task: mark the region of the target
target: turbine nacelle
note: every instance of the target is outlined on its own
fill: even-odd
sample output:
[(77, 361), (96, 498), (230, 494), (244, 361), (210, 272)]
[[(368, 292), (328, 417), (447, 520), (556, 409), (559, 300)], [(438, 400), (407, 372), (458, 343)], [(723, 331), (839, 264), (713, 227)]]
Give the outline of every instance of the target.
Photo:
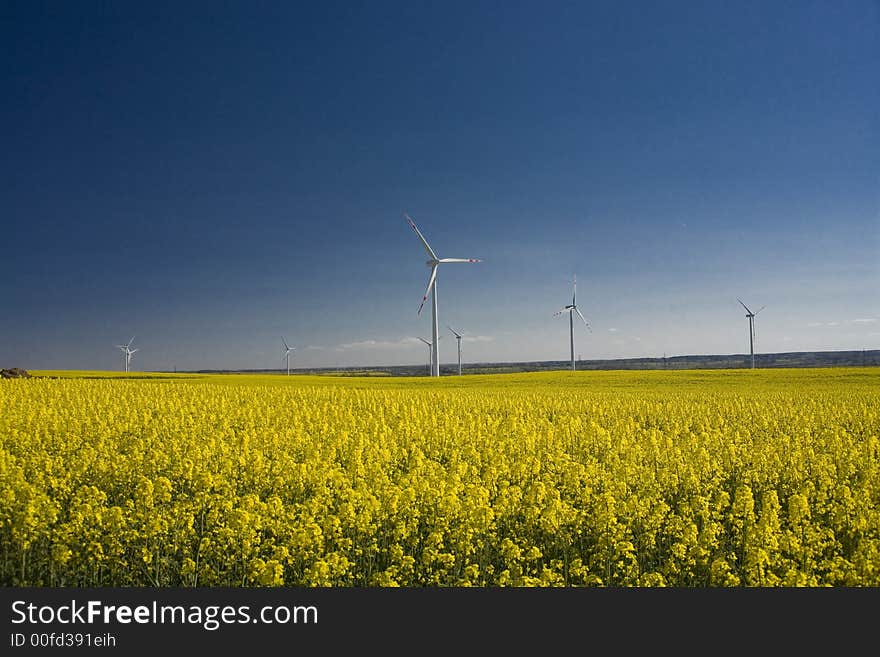
[(767, 306), (762, 306), (758, 311), (752, 312), (744, 303), (741, 299), (737, 298), (737, 301), (745, 308), (747, 312), (746, 317), (749, 318), (753, 318)]

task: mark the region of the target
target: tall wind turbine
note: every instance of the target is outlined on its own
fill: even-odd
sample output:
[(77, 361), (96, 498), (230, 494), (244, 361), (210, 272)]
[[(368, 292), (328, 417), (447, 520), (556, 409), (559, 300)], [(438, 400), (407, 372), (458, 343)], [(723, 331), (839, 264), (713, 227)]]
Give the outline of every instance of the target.
[(282, 335), (282, 341), (284, 346), (285, 352), (284, 356), (285, 356), (287, 368), (287, 374), (289, 377), (290, 371), (290, 353), (295, 352), (296, 348), (294, 347), (290, 347), (286, 342), (286, 341)]
[(409, 215), (404, 213), (405, 218), (416, 233), (424, 246), (430, 258), (426, 263), (431, 270), (427, 287), (418, 311), (419, 316), (429, 293), (432, 297), (432, 333), (431, 376), (440, 376), (439, 367), (440, 363), (439, 359), (438, 346), (439, 333), (437, 291), (436, 287), (437, 271), (440, 263), (478, 263), (482, 260), (471, 258), (466, 259), (458, 258), (438, 258)]
[(433, 363), (432, 359), (433, 353), (433, 343), (423, 338), (419, 337), (419, 339), (428, 346), (428, 375), (431, 376), (432, 374), (432, 367)]
[(570, 322), (570, 346), (571, 368), (574, 372), (576, 368), (575, 363), (575, 348), (573, 324), (573, 317), (576, 312), (591, 333), (591, 328), (589, 323), (578, 308), (576, 304), (576, 274), (573, 278), (573, 290), (572, 303), (565, 306), (553, 315), (558, 316), (568, 311)]
[(124, 355), (125, 365), (125, 373), (129, 372), (130, 367), (130, 363), (132, 356), (135, 352), (139, 351), (139, 348), (131, 349), (131, 345), (134, 339), (134, 335), (127, 344), (123, 345), (116, 345), (116, 347), (123, 351)]
[(458, 345), (458, 375), (460, 376), (462, 372), (461, 359), (461, 345), (462, 335), (458, 333), (453, 329), (447, 325), (447, 327), (455, 336), (457, 340)]
[(767, 306), (762, 306), (758, 311), (752, 312), (744, 303), (741, 299), (737, 298), (738, 302), (746, 309), (747, 313), (746, 317), (749, 319), (750, 357), (751, 355), (751, 368), (755, 369), (754, 338), (755, 337), (754, 320), (755, 316)]

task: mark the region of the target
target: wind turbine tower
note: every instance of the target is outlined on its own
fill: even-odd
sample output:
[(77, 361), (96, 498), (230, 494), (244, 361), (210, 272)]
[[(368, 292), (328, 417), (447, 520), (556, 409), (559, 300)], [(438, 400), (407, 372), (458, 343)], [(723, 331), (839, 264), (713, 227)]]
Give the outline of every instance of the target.
[(433, 343), (423, 338), (419, 337), (419, 339), (428, 346), (428, 375), (431, 376), (432, 374), (432, 370), (433, 362), (432, 358), (433, 354)]
[(758, 311), (752, 312), (744, 303), (741, 299), (737, 298), (738, 302), (746, 309), (747, 313), (746, 317), (749, 319), (749, 331), (750, 347), (751, 367), (753, 370), (756, 366), (755, 361), (754, 347), (755, 337), (754, 320), (756, 315), (767, 306), (762, 306)]
[(591, 332), (591, 328), (589, 323), (578, 308), (576, 304), (576, 274), (573, 279), (573, 290), (572, 303), (565, 306), (553, 315), (558, 316), (568, 311), (570, 323), (570, 349), (571, 367), (572, 371), (576, 370), (574, 333), (573, 324), (573, 317), (575, 313), (580, 317), (589, 331)]
[(462, 335), (458, 333), (453, 329), (447, 325), (447, 327), (455, 336), (457, 340), (458, 354), (458, 373), (459, 377), (462, 373), (461, 356), (461, 345)]
[(124, 370), (127, 374), (129, 372), (131, 359), (133, 354), (139, 350), (139, 348), (131, 349), (131, 344), (133, 343), (134, 335), (127, 344), (123, 345), (116, 345), (116, 347), (123, 351), (124, 355)]
[(296, 348), (294, 347), (290, 347), (286, 342), (286, 341), (282, 335), (282, 342), (284, 346), (285, 351), (284, 355), (286, 360), (287, 373), (288, 377), (290, 373), (290, 353), (295, 352)]
[(431, 376), (440, 376), (439, 367), (440, 363), (438, 349), (439, 333), (437, 291), (436, 286), (438, 268), (440, 264), (449, 263), (478, 263), (482, 260), (471, 258), (466, 259), (458, 258), (438, 258), (409, 215), (403, 213), (406, 219), (418, 236), (430, 258), (426, 263), (431, 271), (427, 287), (419, 308), (419, 316), (429, 293), (432, 298), (432, 325)]

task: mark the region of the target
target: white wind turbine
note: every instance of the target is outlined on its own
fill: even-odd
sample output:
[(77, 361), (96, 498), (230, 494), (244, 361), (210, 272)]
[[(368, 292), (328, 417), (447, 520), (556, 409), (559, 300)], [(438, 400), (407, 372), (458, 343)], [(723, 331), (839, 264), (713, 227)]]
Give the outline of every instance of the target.
[(575, 363), (575, 347), (573, 325), (573, 316), (575, 312), (583, 321), (589, 331), (591, 332), (591, 328), (589, 323), (578, 308), (576, 304), (576, 274), (573, 278), (573, 290), (572, 303), (565, 306), (553, 315), (558, 316), (568, 311), (570, 322), (570, 346), (571, 368), (574, 372), (576, 368)]
[(458, 352), (458, 375), (460, 376), (462, 372), (461, 357), (461, 345), (462, 335), (458, 333), (447, 324), (447, 327), (455, 336), (457, 340)]
[(131, 349), (131, 345), (134, 339), (134, 335), (127, 344), (123, 345), (116, 345), (116, 347), (123, 351), (124, 355), (125, 363), (125, 373), (129, 372), (130, 367), (130, 363), (132, 356), (135, 352), (139, 351), (139, 348)]
[(767, 306), (762, 306), (759, 310), (753, 313), (743, 302), (741, 299), (737, 298), (738, 302), (746, 309), (747, 313), (746, 317), (749, 319), (749, 327), (751, 366), (753, 370), (755, 367), (754, 341), (755, 336), (754, 321), (755, 316)]
[(433, 346), (432, 342), (428, 341), (423, 338), (419, 337), (419, 339), (428, 346), (428, 375), (431, 376), (432, 370), (432, 364)]
[(282, 342), (284, 346), (285, 352), (284, 357), (285, 355), (287, 370), (288, 377), (290, 373), (290, 353), (295, 352), (296, 348), (288, 346), (283, 336), (282, 337)]
[(427, 287), (418, 311), (419, 316), (429, 293), (432, 297), (432, 339), (431, 362), (431, 376), (440, 376), (439, 368), (440, 364), (438, 349), (439, 330), (437, 293), (436, 284), (438, 265), (444, 263), (479, 263), (481, 259), (443, 258), (438, 258), (409, 215), (404, 213), (405, 217), (423, 244), (430, 258), (426, 263), (431, 270)]

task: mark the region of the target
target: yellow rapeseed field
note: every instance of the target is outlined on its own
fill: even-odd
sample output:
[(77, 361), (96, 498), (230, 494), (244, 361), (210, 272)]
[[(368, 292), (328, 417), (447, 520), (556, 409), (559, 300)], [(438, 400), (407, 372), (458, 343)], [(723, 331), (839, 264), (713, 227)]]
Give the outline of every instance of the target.
[(0, 584), (8, 586), (786, 586), (879, 586), (880, 570), (880, 369), (833, 369), (542, 373), (413, 379), (298, 376), (191, 376), (115, 377), (98, 373), (40, 373), (43, 377), (0, 381)]

